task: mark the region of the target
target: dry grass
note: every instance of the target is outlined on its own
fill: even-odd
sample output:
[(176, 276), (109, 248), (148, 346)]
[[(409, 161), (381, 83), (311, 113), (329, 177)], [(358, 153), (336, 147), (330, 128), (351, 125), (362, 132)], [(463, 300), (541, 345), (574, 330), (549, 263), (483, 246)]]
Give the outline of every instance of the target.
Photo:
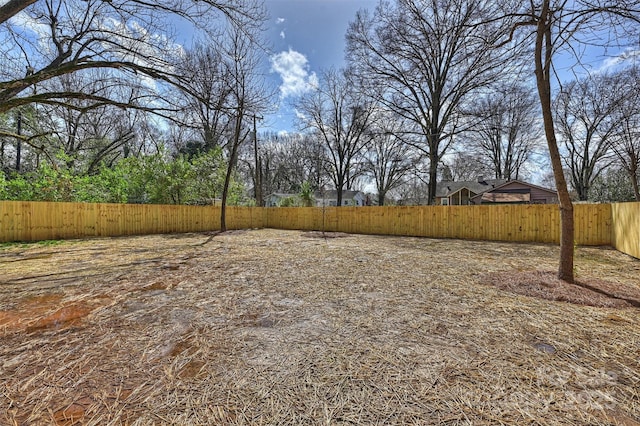
[[(256, 230), (215, 235), (196, 234), (74, 241), (51, 247), (34, 246), (0, 249), (0, 424), (135, 424), (474, 424), (599, 424), (640, 425), (640, 323), (638, 307), (592, 307), (514, 294), (516, 281), (535, 288), (530, 277), (539, 275), (549, 290), (554, 284), (543, 272), (556, 269), (558, 250), (553, 246), (387, 237), (333, 235), (333, 239), (296, 231)], [(630, 299), (639, 291), (640, 262), (609, 249), (578, 248), (577, 275), (584, 283), (604, 283)]]

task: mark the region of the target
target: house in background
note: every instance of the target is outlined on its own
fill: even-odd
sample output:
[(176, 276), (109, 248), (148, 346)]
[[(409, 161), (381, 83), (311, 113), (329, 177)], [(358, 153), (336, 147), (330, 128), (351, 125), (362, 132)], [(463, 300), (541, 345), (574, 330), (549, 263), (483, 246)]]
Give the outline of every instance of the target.
[[(278, 207), (290, 200), (295, 200), (295, 206), (300, 204), (299, 194), (283, 193), (271, 193), (265, 199), (265, 207)], [(363, 192), (359, 191), (344, 190), (342, 198), (342, 206), (362, 206), (367, 205), (368, 198)], [(314, 205), (318, 207), (327, 206), (337, 206), (337, 196), (338, 192), (335, 190), (328, 190), (326, 191), (316, 191), (314, 194), (315, 201)]]
[[(342, 206), (365, 206), (367, 202), (367, 197), (362, 191), (343, 190), (342, 195)], [(314, 195), (316, 199), (316, 206), (320, 207), (325, 206), (337, 206), (337, 199), (338, 191), (334, 190), (328, 190), (326, 191), (316, 191)]]
[(470, 201), (475, 204), (558, 204), (558, 196), (556, 191), (529, 183), (517, 180), (512, 180), (475, 196)]
[(504, 179), (485, 179), (480, 175), (476, 181), (443, 181), (436, 184), (435, 205), (467, 205), (472, 204), (471, 199), (506, 182)]
[(278, 207), (283, 204), (283, 200), (288, 199), (296, 199), (298, 196), (298, 194), (284, 193), (273, 193), (266, 196), (264, 202), (265, 207)]
[(549, 204), (558, 202), (557, 192), (552, 190), (529, 183), (517, 180), (507, 181), (503, 179), (485, 179), (481, 176), (475, 181), (444, 181), (437, 184), (436, 193), (436, 205), (461, 205), (494, 204)]

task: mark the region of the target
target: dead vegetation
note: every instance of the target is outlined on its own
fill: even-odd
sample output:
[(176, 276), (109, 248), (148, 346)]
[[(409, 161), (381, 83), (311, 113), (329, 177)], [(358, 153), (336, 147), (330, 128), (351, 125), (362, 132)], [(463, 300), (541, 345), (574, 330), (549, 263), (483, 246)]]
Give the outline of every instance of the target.
[[(582, 294), (579, 287), (561, 288), (548, 272), (556, 268), (558, 249), (553, 246), (351, 235), (327, 236), (294, 231), (256, 230), (209, 235), (193, 234), (71, 241), (52, 247), (34, 245), (0, 249), (0, 424), (133, 424), (447, 424), (640, 425), (640, 311), (628, 301), (638, 299), (640, 262), (607, 248), (578, 248), (576, 265), (578, 279), (603, 291)], [(560, 302), (570, 296), (598, 307)]]

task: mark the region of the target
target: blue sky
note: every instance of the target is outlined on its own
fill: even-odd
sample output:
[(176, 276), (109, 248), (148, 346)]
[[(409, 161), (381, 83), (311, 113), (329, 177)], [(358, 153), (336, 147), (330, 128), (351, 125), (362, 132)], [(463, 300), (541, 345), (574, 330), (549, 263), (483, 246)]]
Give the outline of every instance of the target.
[[(270, 15), (266, 36), (273, 50), (268, 67), (270, 81), (279, 87), (279, 109), (276, 113), (267, 115), (261, 125), (260, 131), (295, 131), (295, 111), (291, 105), (293, 101), (316, 81), (321, 70), (333, 67), (339, 68), (344, 65), (345, 35), (349, 22), (353, 20), (357, 11), (364, 8), (373, 11), (379, 0), (265, 0), (265, 4)], [(594, 70), (610, 68), (619, 62), (619, 56), (625, 52), (638, 58), (638, 51), (631, 49), (610, 48), (605, 50), (596, 46), (583, 46), (583, 67), (575, 67), (575, 59), (557, 57), (555, 61), (556, 69), (563, 81), (572, 79), (589, 69)]]
[(333, 67), (339, 68), (344, 65), (345, 35), (349, 22), (353, 20), (357, 11), (363, 8), (374, 9), (378, 0), (264, 0), (270, 16), (266, 35), (272, 49), (269, 67), (269, 78), (279, 89), (278, 93), (280, 108), (276, 113), (266, 116), (259, 131), (294, 131), (295, 112), (291, 103), (306, 90), (315, 83), (321, 70)]

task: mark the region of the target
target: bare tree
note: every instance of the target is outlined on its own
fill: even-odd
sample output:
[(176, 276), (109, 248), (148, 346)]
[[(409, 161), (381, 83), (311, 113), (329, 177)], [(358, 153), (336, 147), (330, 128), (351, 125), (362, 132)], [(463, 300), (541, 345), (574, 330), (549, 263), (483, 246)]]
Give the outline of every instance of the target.
[(636, 201), (640, 201), (640, 188), (638, 184), (640, 168), (640, 69), (637, 65), (619, 73), (615, 76), (620, 80), (616, 86), (624, 89), (622, 100), (619, 106), (614, 112), (614, 119), (617, 124), (616, 130), (612, 136), (612, 142), (611, 147), (630, 179)]
[(570, 178), (571, 185), (578, 195), (578, 199), (584, 201), (589, 198), (589, 191), (593, 182), (603, 170), (611, 164), (613, 157), (610, 149), (613, 135), (618, 126), (613, 113), (620, 108), (622, 91), (614, 85), (620, 80), (604, 74), (591, 74), (579, 80), (565, 84), (556, 98), (555, 106), (558, 134), (567, 153), (564, 159)]
[[(324, 144), (312, 134), (291, 133), (283, 134), (267, 133), (259, 135), (259, 146), (260, 166), (262, 170), (262, 176), (263, 194), (268, 195), (276, 192), (287, 193), (299, 193), (304, 182), (308, 183), (313, 191), (322, 187), (328, 179), (325, 173), (325, 165), (327, 161)], [(252, 147), (243, 144), (240, 151), (240, 159), (243, 166), (247, 181), (255, 182), (256, 167), (255, 162), (255, 154)]]
[(574, 230), (573, 207), (563, 169), (561, 156), (555, 131), (552, 103), (552, 80), (554, 76), (554, 58), (559, 51), (579, 53), (586, 44), (610, 45), (619, 41), (626, 35), (635, 30), (640, 19), (640, 1), (634, 0), (615, 2), (604, 0), (577, 0), (570, 2), (562, 0), (540, 0), (528, 2), (505, 1), (503, 6), (506, 13), (497, 15), (494, 20), (509, 26), (511, 30), (506, 42), (510, 42), (512, 37), (519, 28), (527, 27), (535, 29), (531, 35), (535, 38), (534, 57), (536, 83), (542, 110), (544, 129), (560, 203), (561, 223), (559, 278), (568, 282), (574, 282)]
[(365, 155), (366, 172), (373, 177), (376, 187), (378, 199), (378, 205), (384, 205), (387, 194), (402, 185), (411, 171), (417, 167), (420, 156), (412, 146), (398, 136), (402, 134), (402, 123), (394, 119), (392, 115), (378, 112), (370, 129), (371, 141)]
[(360, 11), (347, 32), (347, 54), (352, 72), (360, 78), (361, 85), (383, 105), (403, 118), (412, 127), (407, 130), (420, 136), (420, 141), (415, 146), (429, 158), (429, 182), (428, 200), (434, 202), (438, 166), (460, 129), (460, 107), (474, 94), (496, 80), (498, 75), (516, 67), (510, 49), (494, 47), (505, 34), (504, 26), (487, 18), (496, 13), (496, 2), (481, 0), (402, 0), (392, 1), (382, 0), (371, 17), (366, 11)]
[(461, 181), (474, 181), (480, 176), (489, 176), (492, 170), (483, 163), (479, 161), (475, 153), (458, 151), (457, 152), (453, 152), (442, 161), (443, 167), (442, 180)]
[[(181, 47), (173, 42), (171, 31), (176, 22), (209, 32), (218, 31), (225, 26), (223, 21), (218, 25), (211, 22), (222, 15), (238, 27), (251, 27), (252, 20), (263, 16), (262, 6), (252, 0), (232, 1), (205, 0), (201, 1), (175, 0), (163, 2), (148, 2), (144, 0), (72, 0), (66, 1), (41, 0), (34, 2), (9, 2), (1, 7), (17, 18), (8, 20), (2, 24), (3, 45), (0, 49), (3, 65), (0, 75), (0, 113), (22, 105), (33, 103), (46, 104), (63, 104), (71, 99), (90, 100), (97, 106), (107, 103), (130, 108), (130, 103), (78, 90), (64, 91), (49, 91), (40, 86), (45, 82), (69, 74), (97, 68), (108, 70), (120, 78), (156, 82), (153, 92), (157, 92), (161, 84), (166, 83), (188, 90), (184, 77), (175, 71), (170, 58), (180, 53)], [(149, 105), (151, 95), (140, 95), (136, 106), (161, 114), (169, 106)], [(26, 9), (26, 3), (35, 3)], [(16, 15), (22, 9), (22, 14)]]
[[(277, 138), (275, 134), (258, 134), (256, 128), (251, 134), (251, 138), (253, 142), (253, 146), (243, 145), (238, 152), (240, 172), (244, 174), (246, 180), (251, 182), (257, 206), (264, 206), (265, 195), (275, 192), (274, 189), (276, 180), (279, 174), (278, 149), (272, 145), (273, 138)], [(257, 116), (253, 117), (257, 120)]]
[[(44, 132), (43, 136), (31, 139), (30, 145), (37, 144), (50, 159), (60, 152), (65, 155), (65, 166), (77, 173), (93, 173), (101, 163), (112, 164), (117, 158), (125, 155), (125, 151), (135, 145), (136, 133), (134, 129), (137, 120), (142, 119), (135, 111), (131, 114), (126, 110), (108, 105), (93, 108), (90, 101), (72, 99), (64, 104), (42, 105), (38, 107), (41, 128)], [(127, 100), (133, 98), (136, 87), (112, 80), (109, 74), (99, 70), (87, 70), (82, 73), (68, 74), (46, 83), (47, 89), (62, 91), (72, 88), (81, 88), (84, 92), (119, 99)], [(134, 121), (129, 119), (135, 117)]]
[(427, 199), (428, 189), (428, 177), (422, 172), (419, 163), (417, 168), (410, 170), (404, 181), (400, 185), (389, 192), (397, 201), (401, 205), (424, 205), (429, 204)]
[(228, 66), (221, 48), (215, 40), (210, 40), (208, 44), (197, 43), (193, 48), (186, 51), (184, 58), (175, 66), (185, 78), (189, 90), (180, 92), (184, 105), (183, 114), (178, 120), (183, 124), (195, 130), (199, 140), (199, 151), (208, 151), (225, 143), (221, 139), (226, 132), (229, 124), (230, 111), (229, 103), (233, 88), (232, 68)]
[(305, 130), (310, 130), (323, 142), (328, 154), (327, 171), (337, 191), (337, 205), (342, 205), (342, 191), (350, 188), (352, 183), (364, 171), (358, 162), (369, 140), (366, 130), (369, 126), (373, 109), (362, 94), (355, 92), (343, 71), (331, 69), (322, 73), (320, 78), (319, 87), (300, 98), (296, 105), (303, 117), (299, 121), (300, 127)]
[(521, 172), (539, 145), (542, 130), (539, 124), (539, 109), (535, 101), (535, 96), (528, 87), (511, 83), (499, 85), (487, 95), (479, 98), (471, 104), (469, 112), (472, 123), (467, 134), (472, 152), (477, 156), (476, 160), (492, 171), (495, 178), (509, 180), (521, 178)]
[(226, 231), (226, 211), (227, 197), (232, 176), (238, 161), (238, 152), (241, 144), (247, 141), (252, 132), (255, 115), (270, 108), (269, 98), (272, 97), (272, 91), (267, 87), (259, 72), (261, 50), (256, 42), (260, 39), (257, 29), (250, 34), (245, 30), (233, 27), (228, 30), (226, 45), (223, 50), (223, 58), (227, 72), (230, 89), (228, 104), (228, 109), (230, 116), (229, 137), (225, 146), (228, 152), (228, 165), (222, 194), (221, 223), (221, 230)]

